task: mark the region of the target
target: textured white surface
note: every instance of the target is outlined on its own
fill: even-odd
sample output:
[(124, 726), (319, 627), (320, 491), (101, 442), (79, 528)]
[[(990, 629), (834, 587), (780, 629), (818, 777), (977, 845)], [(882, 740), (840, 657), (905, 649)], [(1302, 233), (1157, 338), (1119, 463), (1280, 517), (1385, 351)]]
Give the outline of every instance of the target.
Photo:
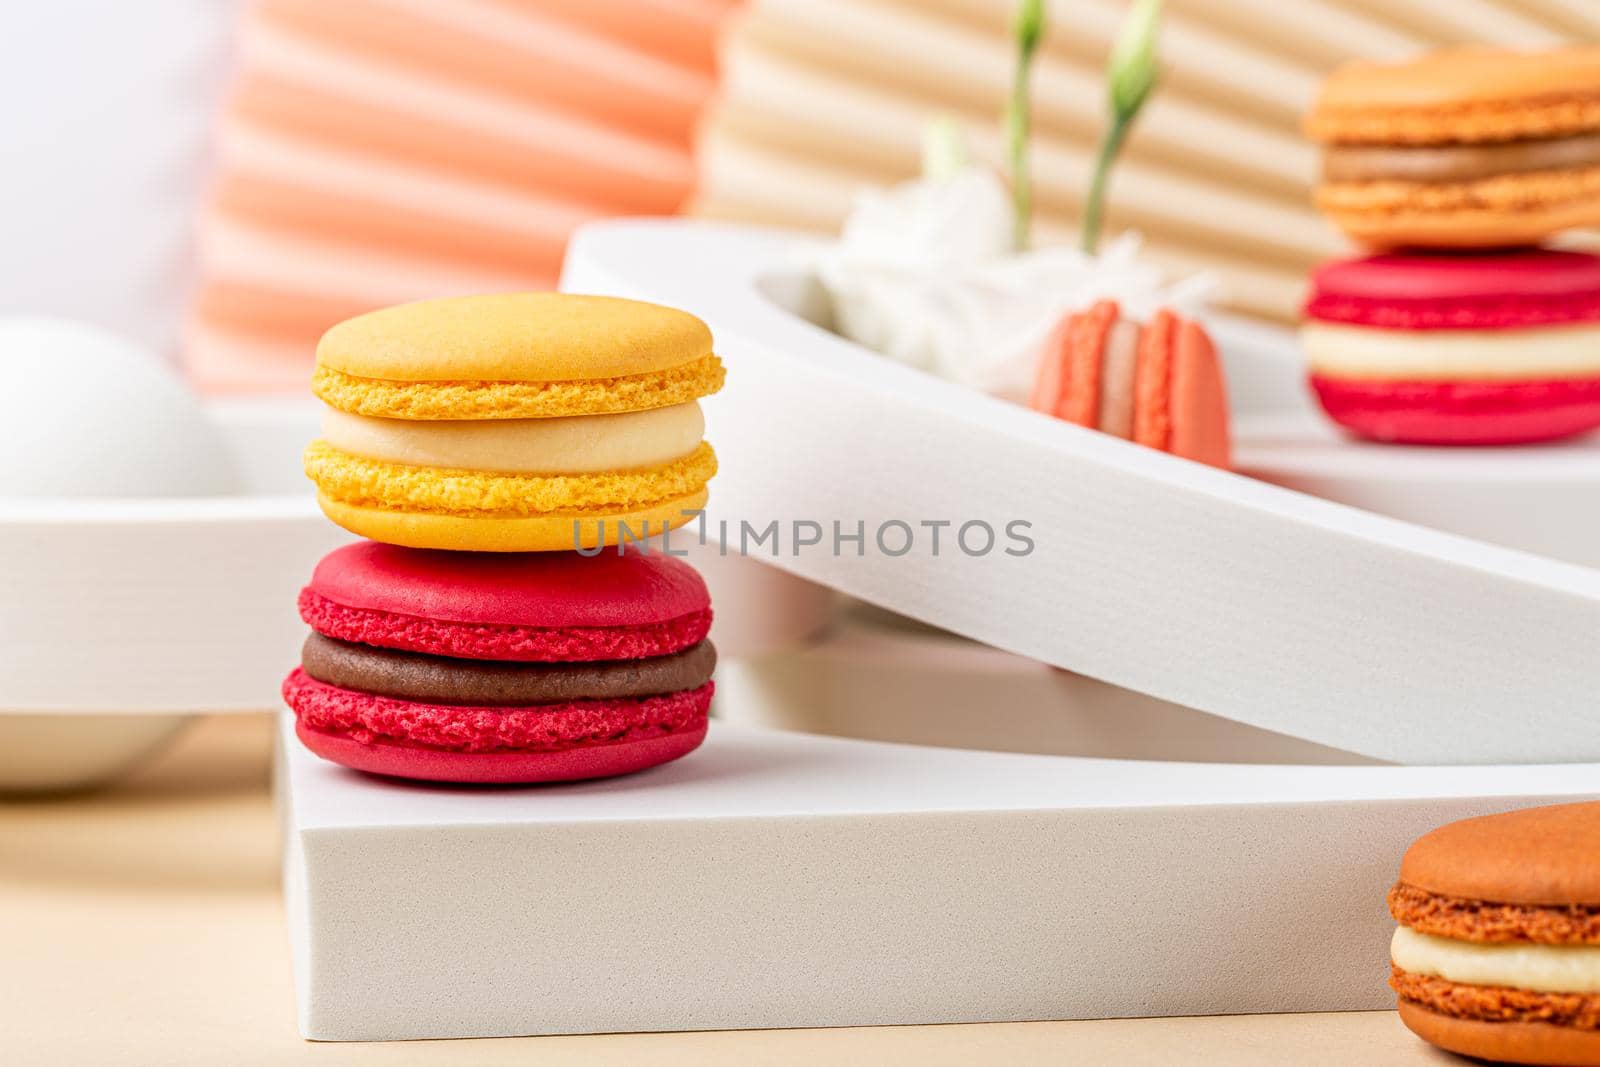
[(1594, 708), (1593, 644), (1600, 627), (1600, 573), (1400, 522), (1194, 464), (1054, 420), (877, 358), (778, 304), (801, 305), (794, 239), (773, 231), (682, 222), (601, 223), (581, 231), (568, 258), (564, 288), (655, 300), (689, 310), (711, 324), (730, 384), (707, 404), (708, 434), (723, 458), (710, 512), (733, 523), (864, 522), (869, 531), (890, 520), (1031, 521), (1037, 549), (1026, 557), (933, 555), (927, 544), (904, 556), (815, 550), (764, 557), (791, 573), (1001, 648), (1186, 706), (1329, 746), (1392, 761), (1421, 763), (1600, 759), (1600, 720)]
[(318, 760), (300, 747), (285, 716), (278, 785), (286, 829), (286, 886), (302, 1033), (317, 1040), (379, 1040), (569, 1032), (804, 1026), (1371, 1008), (1393, 1004), (1385, 980), (1390, 921), (1382, 903), (1404, 845), (1426, 829), (1458, 817), (1593, 793), (1595, 765), (1484, 768), (1312, 767), (1150, 763), (956, 751), (835, 740), (715, 724), (704, 749), (675, 764), (619, 780), (526, 789), (447, 788), (372, 779)]

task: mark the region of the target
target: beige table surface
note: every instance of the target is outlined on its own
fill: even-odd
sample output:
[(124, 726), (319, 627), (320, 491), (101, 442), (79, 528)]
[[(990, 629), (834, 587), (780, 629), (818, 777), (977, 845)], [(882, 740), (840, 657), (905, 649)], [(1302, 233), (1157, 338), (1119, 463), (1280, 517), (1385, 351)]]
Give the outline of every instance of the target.
[(0, 802), (0, 1061), (7, 1064), (232, 1065), (593, 1064), (953, 1064), (1046, 1062), (1095, 1064), (1386, 1065), (1465, 1063), (1419, 1044), (1389, 1012), (887, 1028), (623, 1035), (369, 1044), (308, 1044), (295, 1032), (287, 942), (278, 887), (276, 830), (267, 791), (271, 723), (265, 715), (201, 719), (168, 751), (121, 785), (98, 793), (61, 799)]

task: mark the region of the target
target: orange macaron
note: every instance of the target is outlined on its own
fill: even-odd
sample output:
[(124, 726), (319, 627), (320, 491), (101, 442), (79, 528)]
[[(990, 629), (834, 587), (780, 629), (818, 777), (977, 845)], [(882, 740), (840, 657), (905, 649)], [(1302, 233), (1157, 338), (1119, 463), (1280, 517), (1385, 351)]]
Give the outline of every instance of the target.
[(1231, 457), (1228, 408), (1223, 372), (1214, 346), (1202, 326), (1163, 308), (1143, 324), (1124, 316), (1118, 303), (1107, 300), (1064, 317), (1050, 335), (1039, 360), (1030, 407), (1069, 422), (1202, 463), (1228, 468)]
[(1488, 1060), (1539, 1065), (1600, 1065), (1600, 802), (1545, 806), (1467, 819), (1445, 825), (1417, 839), (1405, 853), (1387, 904), (1398, 925), (1390, 946), (1391, 978), (1402, 1022), (1424, 1040), (1453, 1052)]
[(1600, 46), (1577, 46), (1536, 51), (1480, 47), (1444, 49), (1401, 63), (1355, 62), (1331, 74), (1306, 120), (1306, 133), (1323, 145), (1323, 173), (1315, 194), (1318, 207), (1351, 237), (1373, 247), (1484, 248), (1534, 244), (1563, 229), (1600, 224)]

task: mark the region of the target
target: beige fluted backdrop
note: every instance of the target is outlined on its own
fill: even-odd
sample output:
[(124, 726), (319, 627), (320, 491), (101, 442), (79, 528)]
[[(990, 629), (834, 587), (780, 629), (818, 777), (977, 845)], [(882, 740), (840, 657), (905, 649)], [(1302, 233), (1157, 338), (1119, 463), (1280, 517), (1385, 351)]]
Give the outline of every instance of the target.
[[(1295, 317), (1309, 266), (1344, 250), (1345, 242), (1309, 205), (1309, 187), (1317, 167), (1317, 151), (1299, 134), (1299, 121), (1324, 73), (1345, 59), (1399, 57), (1437, 45), (1471, 42), (1534, 46), (1600, 37), (1600, 5), (1590, 0), (1168, 0), (1162, 39), (1163, 84), (1141, 119), (1113, 181), (1108, 228), (1141, 230), (1152, 256), (1175, 271), (1214, 270), (1220, 276), (1223, 305), (1279, 321)], [(1008, 30), (1014, 0), (757, 0), (731, 25), (722, 44), (723, 82), (698, 141), (699, 192), (692, 209), (702, 215), (834, 231), (863, 187), (911, 177), (918, 168), (922, 125), (931, 113), (949, 113), (962, 123), (978, 156), (998, 166), (1003, 150), (998, 117), (1009, 87), (1012, 59)], [(1102, 68), (1127, 0), (1054, 0), (1034, 83), (1034, 172), (1037, 231), (1045, 242), (1072, 240), (1104, 116)]]

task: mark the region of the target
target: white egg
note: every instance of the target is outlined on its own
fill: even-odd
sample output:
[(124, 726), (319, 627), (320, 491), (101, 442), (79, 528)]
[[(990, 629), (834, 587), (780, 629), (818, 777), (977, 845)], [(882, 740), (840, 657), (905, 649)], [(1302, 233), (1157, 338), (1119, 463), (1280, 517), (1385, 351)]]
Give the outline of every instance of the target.
[(62, 318), (0, 317), (0, 372), (6, 384), (0, 399), (0, 497), (158, 497), (216, 495), (238, 492), (240, 484), (226, 443), (189, 389), (155, 355), (98, 327)]

